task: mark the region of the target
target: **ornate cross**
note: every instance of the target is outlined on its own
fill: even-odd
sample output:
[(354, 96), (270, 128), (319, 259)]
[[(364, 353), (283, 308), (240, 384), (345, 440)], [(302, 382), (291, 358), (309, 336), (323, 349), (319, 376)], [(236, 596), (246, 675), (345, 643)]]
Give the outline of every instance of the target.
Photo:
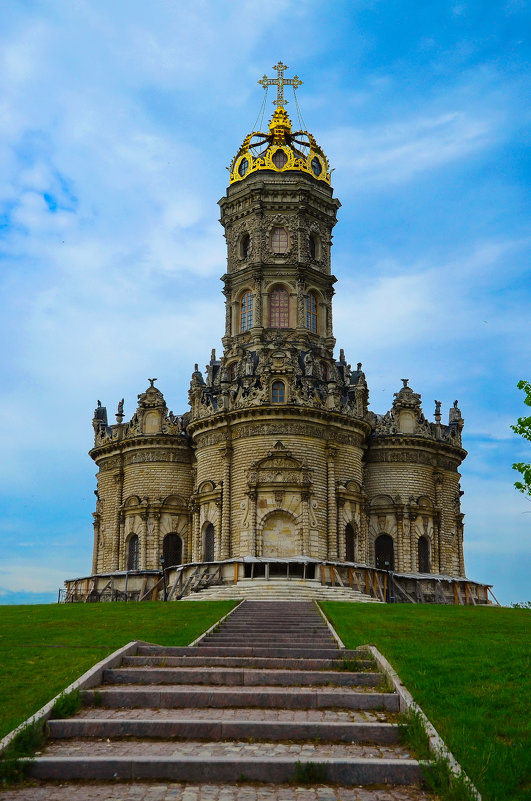
[(288, 67), (280, 61), (273, 67), (277, 72), (277, 78), (269, 78), (265, 75), (257, 82), (260, 84), (266, 89), (269, 85), (277, 85), (277, 97), (273, 104), (282, 108), (289, 102), (284, 99), (284, 85), (292, 85), (296, 90), (303, 82), (296, 76), (290, 79), (284, 78), (284, 72)]

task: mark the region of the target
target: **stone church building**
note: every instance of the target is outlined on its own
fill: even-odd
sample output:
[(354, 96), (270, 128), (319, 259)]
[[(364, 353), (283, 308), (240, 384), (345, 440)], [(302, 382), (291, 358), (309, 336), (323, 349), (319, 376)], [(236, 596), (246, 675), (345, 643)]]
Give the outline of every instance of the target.
[[(329, 160), (310, 132), (293, 129), (283, 96), (284, 85), (301, 81), (284, 79), (284, 65), (278, 64), (277, 79), (262, 79), (277, 86), (276, 109), (266, 130), (248, 134), (231, 163), (229, 187), (219, 203), (227, 250), (227, 268), (224, 276), (225, 328), (220, 356), (213, 350), (204, 374), (195, 364), (188, 395), (189, 409), (174, 415), (154, 379), (138, 397), (138, 407), (130, 420), (124, 420), (122, 400), (113, 424), (99, 402), (93, 418), (94, 446), (90, 454), (98, 466), (92, 578), (103, 577), (115, 587), (123, 575), (160, 575), (161, 567), (194, 566), (195, 574), (209, 565), (230, 565), (229, 573), (218, 570), (219, 582), (234, 582), (252, 576), (275, 576), (275, 565), (291, 565), (291, 576), (317, 581), (324, 565), (332, 566), (341, 584), (348, 584), (348, 575), (340, 569), (389, 571), (412, 578), (433, 577), (466, 581), (463, 554), (463, 529), (459, 466), (467, 454), (462, 445), (463, 418), (456, 402), (449, 410), (448, 423), (442, 423), (441, 404), (436, 401), (433, 421), (425, 417), (420, 396), (405, 378), (384, 415), (370, 410), (368, 383), (359, 361), (353, 369), (342, 348), (336, 356), (333, 320), (332, 236), (340, 204), (333, 193)], [(475, 585), (478, 602), (483, 602), (480, 589), (487, 585)]]

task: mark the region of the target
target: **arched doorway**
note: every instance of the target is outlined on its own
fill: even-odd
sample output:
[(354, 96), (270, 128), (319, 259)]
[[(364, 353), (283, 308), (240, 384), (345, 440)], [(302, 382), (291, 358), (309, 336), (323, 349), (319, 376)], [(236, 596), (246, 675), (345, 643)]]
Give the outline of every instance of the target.
[(356, 542), (355, 532), (353, 527), (349, 522), (345, 529), (345, 560), (349, 562), (355, 562)]
[(299, 538), (295, 523), (292, 517), (284, 512), (275, 512), (266, 519), (262, 531), (262, 557), (280, 558), (296, 556), (301, 554)]
[(430, 553), (429, 542), (427, 538), (421, 535), (418, 540), (418, 569), (420, 573), (430, 573)]
[(213, 524), (209, 523), (206, 527), (204, 534), (204, 562), (214, 562), (214, 537), (215, 533)]
[(377, 568), (387, 570), (394, 570), (394, 543), (392, 537), (387, 534), (382, 534), (375, 540), (375, 564)]
[(132, 534), (129, 539), (128, 543), (127, 554), (127, 570), (138, 570), (139, 564), (139, 540), (138, 535)]
[(182, 539), (175, 533), (169, 533), (164, 537), (163, 544), (163, 557), (165, 566), (168, 567), (182, 564)]

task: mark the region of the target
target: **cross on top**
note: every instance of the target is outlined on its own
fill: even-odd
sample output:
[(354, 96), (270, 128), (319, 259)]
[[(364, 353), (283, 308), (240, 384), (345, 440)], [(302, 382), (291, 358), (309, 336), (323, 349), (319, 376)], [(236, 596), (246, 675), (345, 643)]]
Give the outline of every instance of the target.
[(269, 78), (265, 75), (258, 82), (265, 89), (270, 85), (277, 85), (277, 99), (272, 103), (278, 107), (284, 107), (288, 101), (284, 99), (284, 85), (292, 85), (296, 90), (303, 82), (296, 76), (290, 79), (284, 78), (284, 72), (288, 67), (280, 61), (273, 67), (277, 72), (277, 78)]

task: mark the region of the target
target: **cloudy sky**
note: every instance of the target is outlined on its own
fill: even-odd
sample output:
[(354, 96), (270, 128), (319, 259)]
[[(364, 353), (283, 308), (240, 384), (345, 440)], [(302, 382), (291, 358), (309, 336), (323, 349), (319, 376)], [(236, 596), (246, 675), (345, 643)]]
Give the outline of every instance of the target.
[(197, 0), (193, 3), (167, 0), (3, 0), (0, 37), (0, 246), (1, 316), (0, 602), (53, 600), (64, 579), (91, 572), (94, 466), (87, 453), (92, 444), (91, 416), (98, 397), (112, 414), (123, 396), (127, 418), (134, 412), (137, 396), (153, 375), (175, 413), (186, 410), (187, 387), (194, 362), (205, 364), (214, 345), (220, 347), (224, 315), (219, 277), (225, 270), (225, 253), (217, 203), (228, 185), (226, 167), (257, 117), (264, 93), (256, 81), (281, 58), (305, 82), (297, 93), (305, 121), (332, 161), (334, 188), (342, 204), (334, 241), (335, 335), (351, 363), (364, 362), (374, 412), (386, 412), (404, 376), (423, 397), (424, 411), (431, 418), (436, 397), (445, 412), (457, 397), (465, 419), (464, 444), (469, 452), (463, 474), (467, 574), (490, 583), (502, 603), (529, 599), (531, 503), (514, 489), (513, 461), (530, 460), (530, 446), (511, 433), (510, 424), (525, 410), (517, 379), (531, 378), (529, 177), (530, 17), (525, 1), (320, 0)]

